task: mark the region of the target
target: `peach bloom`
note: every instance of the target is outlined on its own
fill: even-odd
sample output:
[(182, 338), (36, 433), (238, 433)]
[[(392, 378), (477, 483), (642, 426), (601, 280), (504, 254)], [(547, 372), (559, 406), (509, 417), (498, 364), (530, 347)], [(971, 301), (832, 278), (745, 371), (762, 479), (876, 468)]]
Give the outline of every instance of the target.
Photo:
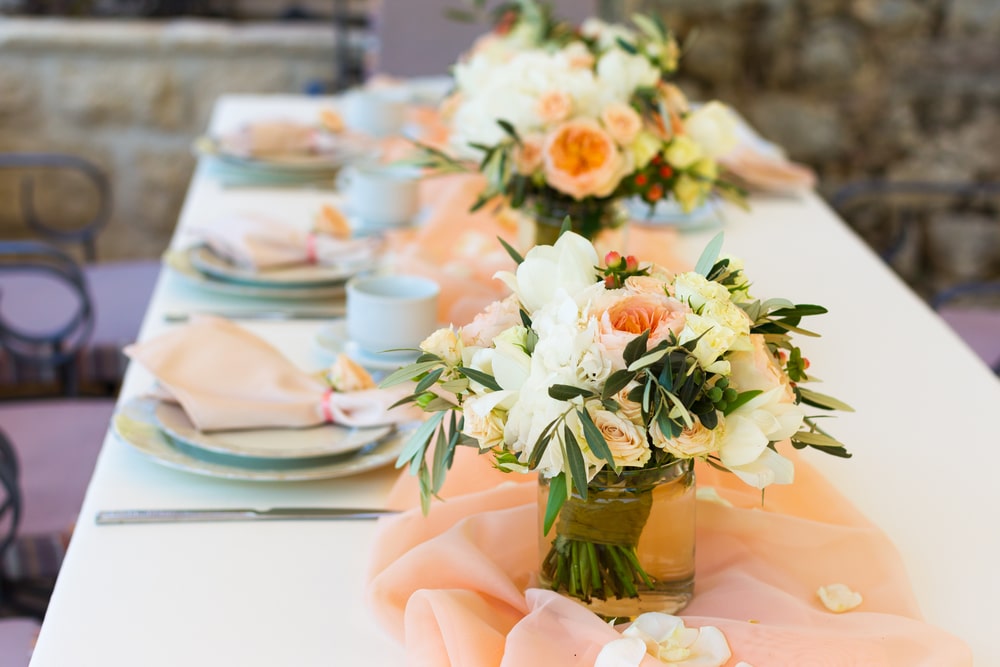
[(375, 388), (376, 384), (368, 372), (362, 367), (345, 354), (339, 354), (337, 358), (328, 371), (327, 376), (332, 388), (339, 392), (349, 392)]
[(633, 142), (641, 129), (642, 123), (640, 116), (630, 105), (618, 102), (614, 102), (605, 107), (601, 115), (601, 120), (608, 132), (619, 145), (626, 146)]
[(653, 347), (661, 341), (666, 340), (670, 333), (679, 334), (685, 325), (688, 308), (685, 304), (663, 295), (643, 293), (627, 295), (608, 308), (600, 317), (599, 341), (613, 358), (613, 368), (624, 368), (623, 351), (629, 342), (645, 331), (650, 331), (647, 348)]
[(734, 352), (730, 354), (731, 374), (730, 380), (740, 391), (759, 390), (766, 392), (779, 386), (783, 386), (782, 397), (782, 402), (794, 402), (794, 395), (789, 379), (782, 369), (779, 361), (769, 349), (762, 334), (750, 334), (750, 340), (753, 350)]
[(537, 113), (544, 123), (557, 123), (567, 118), (570, 114), (572, 110), (572, 98), (566, 92), (559, 90), (550, 90), (540, 96), (537, 105)]
[(718, 434), (717, 430), (711, 430), (705, 427), (695, 418), (693, 426), (685, 429), (675, 438), (667, 438), (659, 428), (658, 424), (654, 423), (650, 430), (651, 439), (654, 446), (667, 451), (676, 457), (684, 459), (706, 456), (717, 449), (716, 439)]
[(500, 301), (493, 302), (483, 311), (476, 315), (472, 322), (461, 328), (461, 343), (467, 347), (480, 347), (487, 348), (492, 346), (493, 340), (497, 335), (513, 326), (521, 324), (518, 299), (514, 294)]
[(529, 175), (533, 173), (542, 166), (543, 156), (544, 136), (536, 134), (530, 134), (522, 137), (521, 145), (515, 147), (513, 154), (513, 158), (515, 167), (518, 172), (525, 175)]
[(623, 467), (640, 467), (646, 464), (651, 456), (651, 452), (646, 443), (645, 435), (637, 425), (623, 415), (604, 410), (595, 410), (590, 413), (595, 425), (604, 437), (616, 464)]
[(571, 68), (586, 69), (590, 69), (594, 66), (595, 60), (594, 56), (584, 44), (580, 42), (572, 42), (563, 49), (560, 54)]
[(621, 180), (624, 160), (610, 135), (594, 120), (581, 118), (565, 122), (549, 134), (544, 145), (543, 156), (546, 180), (550, 186), (577, 199), (593, 195), (600, 197), (609, 195)]
[(676, 86), (672, 84), (662, 82), (657, 86), (663, 109), (666, 113), (666, 118), (655, 112), (650, 119), (649, 129), (658, 137), (664, 141), (668, 141), (674, 137), (685, 133), (683, 118), (689, 111), (689, 104), (683, 92)]

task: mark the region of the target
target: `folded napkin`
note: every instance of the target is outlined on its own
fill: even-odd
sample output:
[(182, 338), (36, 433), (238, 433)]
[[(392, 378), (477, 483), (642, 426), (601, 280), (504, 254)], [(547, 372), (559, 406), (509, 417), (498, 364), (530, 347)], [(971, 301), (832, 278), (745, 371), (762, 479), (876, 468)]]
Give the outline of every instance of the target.
[[(899, 557), (891, 542), (795, 452), (790, 452), (796, 466), (796, 484), (768, 489), (763, 505), (760, 493), (728, 475), (698, 464), (698, 485), (714, 487), (728, 505), (699, 500), (697, 512), (696, 595), (682, 614), (687, 627), (715, 626), (724, 633), (733, 654), (726, 667), (745, 662), (758, 667), (782, 665), (969, 667), (973, 661), (967, 644), (922, 620)], [(440, 496), (448, 502), (435, 503), (426, 518), (417, 509), (380, 521), (370, 567), (368, 593), (375, 617), (403, 644), (410, 663), (429, 667), (519, 667), (526, 664), (553, 667), (591, 667), (604, 644), (620, 636), (616, 630), (572, 600), (533, 586), (538, 563), (537, 488), (533, 475), (501, 474), (475, 451), (460, 447)], [(862, 605), (839, 615), (826, 610), (816, 595), (817, 587), (841, 582), (864, 594)], [(403, 475), (390, 496), (388, 505), (399, 509), (419, 505), (419, 490), (413, 478)], [(641, 667), (664, 664), (647, 655)]]
[[(282, 222), (262, 216), (250, 214), (220, 218), (209, 224), (196, 227), (190, 233), (206, 244), (217, 254), (237, 266), (249, 270), (261, 270), (308, 264), (350, 267), (362, 267), (371, 264), (380, 250), (381, 242), (377, 237), (353, 238), (341, 238), (327, 233), (307, 232)], [(324, 207), (324, 217), (328, 218), (336, 211), (331, 207)], [(341, 217), (337, 231), (342, 235), (346, 224)]]
[(127, 347), (124, 353), (150, 371), (182, 408), (198, 429), (204, 431), (277, 427), (307, 427), (327, 423), (356, 427), (365, 427), (420, 419), (422, 413), (410, 406), (389, 409), (391, 405), (408, 392), (406, 385), (386, 390), (370, 389), (335, 393), (321, 378), (300, 369), (272, 346), (228, 320), (204, 316), (187, 325), (153, 339)]
[(248, 124), (236, 131), (221, 136), (219, 140), (223, 150), (230, 153), (248, 157), (271, 158), (285, 156), (299, 156), (317, 154), (329, 151), (333, 145), (316, 126), (292, 121), (276, 120)]
[(721, 165), (749, 187), (771, 192), (790, 192), (811, 189), (816, 185), (816, 175), (809, 167), (790, 161), (780, 154), (761, 152), (748, 145), (742, 145), (720, 159)]

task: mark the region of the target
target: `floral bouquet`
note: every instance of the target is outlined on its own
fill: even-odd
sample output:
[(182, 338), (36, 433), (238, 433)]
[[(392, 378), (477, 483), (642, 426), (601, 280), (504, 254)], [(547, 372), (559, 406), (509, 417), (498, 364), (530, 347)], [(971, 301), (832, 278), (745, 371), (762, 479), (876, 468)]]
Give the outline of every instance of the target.
[[(602, 267), (590, 241), (568, 231), (552, 246), (535, 246), (523, 259), (513, 251), (517, 271), (498, 274), (514, 294), (493, 304), (462, 329), (441, 328), (422, 343), (418, 360), (387, 377), (383, 387), (415, 380), (415, 389), (404, 401), (414, 402), (432, 414), (406, 445), (397, 462), (419, 477), (426, 512), (432, 496), (440, 489), (458, 445), (471, 445), (492, 456), (496, 467), (505, 471), (537, 471), (548, 493), (542, 515), (543, 535), (556, 528), (542, 561), (542, 583), (584, 601), (635, 598), (656, 587), (657, 579), (638, 551), (647, 522), (652, 524), (654, 489), (664, 469), (687, 475), (692, 502), (691, 463), (697, 459), (731, 472), (756, 489), (793, 480), (793, 464), (777, 451), (781, 442), (849, 457), (842, 444), (820, 429), (806, 408), (851, 410), (843, 402), (805, 388), (809, 364), (792, 341), (792, 334), (815, 335), (799, 326), (803, 317), (827, 312), (819, 306), (753, 298), (740, 261), (730, 257), (717, 258), (722, 242), (721, 234), (709, 245), (693, 272), (676, 273), (609, 252)], [(661, 528), (680, 519), (656, 513)], [(693, 552), (693, 507), (691, 503), (689, 550)], [(693, 560), (687, 572), (689, 587), (693, 576)]]
[(528, 0), (512, 3), (494, 33), (484, 36), (454, 68), (456, 88), (442, 108), (452, 127), (451, 154), (423, 145), (418, 163), (443, 172), (468, 169), (465, 160), (476, 160), (488, 183), (472, 210), (499, 196), (512, 208), (524, 210), (552, 232), (547, 240), (553, 241), (567, 215), (578, 232), (590, 240), (602, 229), (622, 222), (621, 206), (614, 206), (624, 197), (639, 196), (650, 205), (671, 197), (687, 212), (699, 206), (712, 191), (742, 201), (742, 191), (720, 179), (716, 158), (735, 147), (734, 116), (717, 101), (692, 109), (682, 92), (668, 81), (677, 68), (680, 47), (660, 20), (636, 14), (633, 27), (590, 19), (578, 27), (554, 20), (547, 8)]

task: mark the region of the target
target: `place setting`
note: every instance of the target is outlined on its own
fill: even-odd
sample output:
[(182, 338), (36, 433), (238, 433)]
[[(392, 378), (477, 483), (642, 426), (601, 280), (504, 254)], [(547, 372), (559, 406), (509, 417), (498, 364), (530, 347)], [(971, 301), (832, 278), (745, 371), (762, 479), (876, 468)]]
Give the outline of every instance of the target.
[(313, 123), (283, 118), (271, 118), (245, 123), (231, 131), (199, 137), (192, 146), (197, 155), (214, 158), (223, 169), (219, 176), (223, 182), (241, 182), (240, 178), (268, 182), (292, 182), (329, 180), (344, 166), (360, 159), (376, 156), (380, 150), (369, 134), (349, 129), (339, 111), (331, 108), (320, 111)]
[(382, 252), (382, 241), (378, 234), (356, 234), (343, 214), (331, 204), (320, 207), (311, 230), (305, 230), (279, 218), (256, 213), (234, 213), (197, 226), (189, 234), (191, 243), (179, 250), (167, 251), (163, 261), (174, 273), (193, 286), (228, 296), (284, 300), (340, 300), (344, 298), (346, 282), (352, 277), (376, 269)]
[(418, 416), (412, 409), (392, 407), (403, 393), (379, 389), (368, 372), (345, 355), (338, 355), (325, 371), (312, 374), (301, 369), (268, 343), (229, 320), (206, 316), (151, 340), (127, 348), (126, 355), (156, 376), (157, 386), (122, 403), (111, 422), (118, 439), (159, 464), (194, 474), (248, 481), (294, 481), (337, 478), (383, 467), (396, 459)]

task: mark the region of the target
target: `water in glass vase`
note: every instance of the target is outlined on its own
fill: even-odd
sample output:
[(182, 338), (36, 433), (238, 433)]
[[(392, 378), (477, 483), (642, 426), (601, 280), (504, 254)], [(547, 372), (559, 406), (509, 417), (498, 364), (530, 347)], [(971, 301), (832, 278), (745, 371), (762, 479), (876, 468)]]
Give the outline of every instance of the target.
[[(629, 620), (648, 611), (676, 613), (688, 604), (693, 594), (695, 525), (695, 491), (692, 461), (676, 461), (654, 469), (624, 471), (619, 475), (606, 471), (598, 474), (588, 487), (588, 496), (585, 500), (574, 490), (548, 534), (541, 536), (539, 586), (551, 589), (573, 598), (602, 617)], [(539, 523), (541, 527), (549, 491), (548, 481), (540, 478)]]

